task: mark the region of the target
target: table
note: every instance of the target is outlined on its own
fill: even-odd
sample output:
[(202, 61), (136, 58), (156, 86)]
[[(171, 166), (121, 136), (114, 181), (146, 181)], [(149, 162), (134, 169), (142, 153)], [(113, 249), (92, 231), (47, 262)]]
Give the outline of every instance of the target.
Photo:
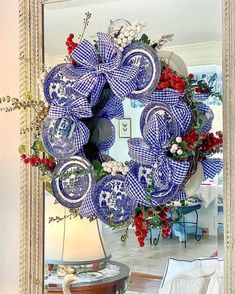
[[(123, 289), (126, 289), (128, 279), (130, 275), (130, 271), (129, 267), (121, 263), (113, 261), (110, 261), (109, 263), (117, 266), (121, 269), (120, 270), (119, 274), (109, 278), (105, 278), (102, 280), (97, 282), (91, 283), (72, 284), (70, 288), (72, 290), (70, 290), (72, 294), (120, 294), (124, 293)], [(49, 283), (49, 286), (45, 288), (44, 294), (61, 294), (63, 293), (61, 287), (62, 286), (56, 286), (55, 284), (53, 288)]]

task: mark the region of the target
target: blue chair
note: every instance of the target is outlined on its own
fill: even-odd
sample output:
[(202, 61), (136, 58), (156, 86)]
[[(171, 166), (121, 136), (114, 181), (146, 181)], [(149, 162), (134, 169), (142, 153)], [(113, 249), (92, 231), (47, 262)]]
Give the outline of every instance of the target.
[[(202, 235), (202, 230), (198, 225), (198, 211), (201, 207), (201, 204), (197, 204), (195, 205), (194, 205), (178, 207), (176, 211), (181, 214), (182, 214), (182, 219), (178, 222), (173, 225), (172, 234), (179, 238), (179, 241), (185, 244), (185, 248), (186, 248), (187, 240), (187, 234), (192, 234), (192, 232), (195, 236), (195, 240), (200, 242)], [(188, 221), (186, 220), (186, 216), (191, 213), (195, 213), (195, 221)]]

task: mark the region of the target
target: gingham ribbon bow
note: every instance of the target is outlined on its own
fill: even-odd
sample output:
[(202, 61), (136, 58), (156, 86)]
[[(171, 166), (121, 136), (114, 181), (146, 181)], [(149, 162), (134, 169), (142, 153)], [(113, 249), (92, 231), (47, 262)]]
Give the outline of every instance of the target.
[(138, 68), (133, 66), (127, 66), (122, 64), (122, 54), (113, 42), (112, 37), (108, 34), (99, 32), (97, 35), (99, 39), (98, 42), (98, 46), (101, 59), (101, 64), (99, 61), (96, 48), (88, 41), (84, 40), (75, 48), (71, 54), (71, 56), (76, 62), (78, 66), (75, 71), (79, 77), (76, 82), (75, 89), (78, 93), (87, 97), (90, 94), (97, 99), (106, 81), (108, 82), (113, 92), (118, 98), (123, 99), (134, 90), (136, 89), (136, 77), (138, 73)]
[[(160, 204), (169, 201), (178, 193), (178, 189), (185, 179), (190, 165), (190, 163), (186, 161), (181, 162), (177, 162), (173, 160), (166, 155), (166, 150), (170, 137), (169, 131), (167, 125), (159, 114), (157, 114), (152, 116), (145, 126), (144, 133), (145, 140), (139, 138), (129, 139), (128, 141), (129, 153), (132, 158), (139, 163), (145, 165), (152, 165), (153, 167), (152, 171), (155, 188), (153, 195), (153, 204)], [(127, 177), (126, 183), (129, 191), (136, 191), (136, 181), (133, 181), (133, 175), (129, 174)], [(143, 195), (136, 193), (136, 197), (143, 199), (138, 199), (143, 205), (144, 203)], [(129, 182), (128, 177), (130, 177)], [(134, 194), (132, 194), (133, 198)]]
[(60, 106), (53, 104), (51, 104), (50, 109), (48, 114), (49, 116), (50, 117), (55, 119), (63, 117), (69, 117), (75, 122), (76, 126), (75, 142), (77, 151), (81, 149), (81, 147), (87, 143), (88, 142), (90, 133), (89, 130), (84, 123), (79, 120), (79, 119), (87, 117), (92, 117), (92, 113), (91, 108), (86, 98), (82, 97), (80, 97), (75, 100), (69, 103), (68, 105), (64, 106)]

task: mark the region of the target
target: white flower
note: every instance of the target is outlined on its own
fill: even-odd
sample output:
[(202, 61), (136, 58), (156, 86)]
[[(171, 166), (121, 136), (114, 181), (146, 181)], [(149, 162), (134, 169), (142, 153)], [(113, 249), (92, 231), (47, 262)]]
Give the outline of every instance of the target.
[(112, 171), (111, 174), (113, 176), (117, 175), (116, 174), (116, 172)]
[(176, 144), (173, 144), (171, 148), (172, 149), (176, 150), (180, 147)]
[(176, 137), (176, 142), (178, 143), (182, 142), (182, 138), (180, 137)]
[(182, 149), (178, 149), (177, 152), (178, 155), (182, 155), (183, 154), (183, 150)]
[(106, 168), (106, 170), (109, 174), (111, 172), (111, 168)]

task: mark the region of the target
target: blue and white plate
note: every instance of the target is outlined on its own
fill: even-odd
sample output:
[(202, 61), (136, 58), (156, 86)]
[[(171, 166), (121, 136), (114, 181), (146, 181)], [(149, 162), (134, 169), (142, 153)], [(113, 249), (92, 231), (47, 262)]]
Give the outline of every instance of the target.
[(123, 54), (123, 58), (122, 62), (124, 66), (125, 65), (137, 66), (140, 70), (137, 76), (137, 89), (128, 96), (132, 99), (141, 99), (144, 95), (152, 93), (156, 88), (157, 83), (159, 82), (161, 71), (161, 65), (159, 60), (154, 49), (148, 45), (138, 42), (134, 42), (129, 45), (124, 49)]
[(130, 219), (135, 210), (137, 203), (127, 195), (124, 188), (124, 184), (125, 178), (120, 175), (113, 176), (109, 175), (102, 179), (97, 185), (95, 189), (95, 193), (92, 194), (92, 199), (96, 212), (97, 217), (101, 219), (105, 223), (110, 224), (120, 224), (124, 223)]
[(76, 80), (74, 77), (73, 79), (65, 74), (66, 70), (69, 70), (73, 65), (69, 63), (64, 63), (56, 66), (49, 72), (44, 82), (44, 94), (47, 101), (50, 105), (53, 102), (57, 105), (61, 106), (68, 102), (68, 100), (72, 100), (77, 97), (77, 93), (74, 89), (74, 87)]
[(42, 141), (45, 147), (49, 154), (58, 159), (63, 158), (67, 158), (75, 154), (77, 150), (75, 142), (76, 134), (76, 124), (71, 118), (67, 117), (60, 118), (54, 119), (55, 118), (46, 117), (43, 124), (42, 133)]
[(168, 131), (171, 136), (177, 136), (180, 132), (179, 126), (177, 122), (169, 108), (166, 104), (158, 102), (154, 103), (151, 103), (147, 104), (147, 105), (142, 112), (140, 119), (140, 129), (143, 137), (144, 135), (144, 127), (151, 117), (152, 115), (156, 115), (156, 114), (160, 115), (163, 119), (167, 126)]
[(90, 191), (95, 184), (95, 179), (91, 172), (87, 172), (83, 174), (76, 174), (71, 172), (78, 172), (84, 170), (91, 169), (92, 167), (89, 161), (84, 158), (78, 156), (74, 156), (60, 162), (55, 166), (54, 174), (66, 175), (61, 177), (59, 177), (52, 180), (52, 189), (55, 197), (59, 203), (66, 207), (71, 208), (77, 208), (81, 206), (82, 202), (87, 196)]

